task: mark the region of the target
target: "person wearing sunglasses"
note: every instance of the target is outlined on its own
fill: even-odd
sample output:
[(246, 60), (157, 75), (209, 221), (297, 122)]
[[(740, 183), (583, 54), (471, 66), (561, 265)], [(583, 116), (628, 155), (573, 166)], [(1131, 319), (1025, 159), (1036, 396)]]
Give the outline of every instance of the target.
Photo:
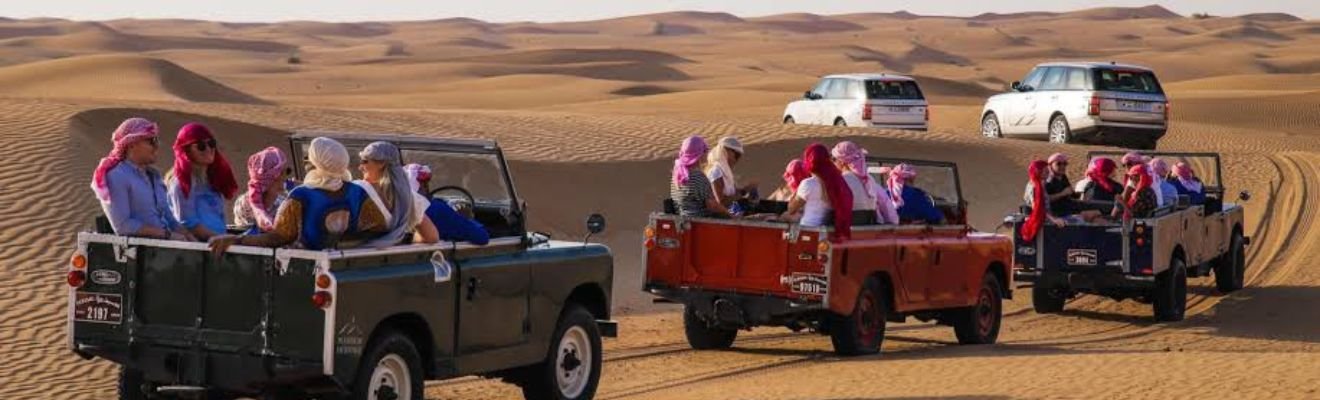
[(1128, 170), (1125, 187), (1119, 200), (1126, 205), (1126, 212), (1121, 211), (1122, 207), (1117, 207), (1111, 212), (1111, 217), (1116, 218), (1122, 215), (1128, 218), (1149, 218), (1158, 206), (1158, 202), (1155, 190), (1153, 186), (1154, 182), (1145, 164), (1140, 164), (1132, 167)]
[[(1043, 171), (1043, 187), (1051, 210), (1060, 215), (1066, 215), (1076, 212), (1077, 208), (1074, 202), (1075, 192), (1073, 184), (1067, 174), (1069, 159), (1067, 155), (1062, 153), (1053, 153), (1046, 161), (1047, 168)], [(1024, 197), (1025, 201), (1029, 205), (1033, 203), (1033, 183), (1028, 183)]]
[(199, 123), (188, 123), (181, 128), (173, 145), (174, 167), (166, 180), (169, 190), (170, 204), (177, 219), (188, 231), (201, 240), (226, 233), (225, 209), (227, 200), (233, 199), (239, 188), (230, 165), (218, 149), (214, 136), (207, 127)]
[(164, 183), (160, 172), (154, 166), (159, 145), (157, 124), (144, 118), (129, 118), (121, 123), (112, 135), (113, 147), (107, 156), (101, 159), (94, 173), (91, 186), (114, 232), (120, 235), (176, 240), (194, 240), (170, 211)]
[(268, 232), (274, 228), (277, 210), (287, 197), (288, 189), (286, 183), (290, 174), (288, 159), (280, 149), (272, 146), (250, 156), (247, 163), (249, 178), (247, 191), (240, 195), (233, 208), (235, 226), (246, 228), (249, 234)]

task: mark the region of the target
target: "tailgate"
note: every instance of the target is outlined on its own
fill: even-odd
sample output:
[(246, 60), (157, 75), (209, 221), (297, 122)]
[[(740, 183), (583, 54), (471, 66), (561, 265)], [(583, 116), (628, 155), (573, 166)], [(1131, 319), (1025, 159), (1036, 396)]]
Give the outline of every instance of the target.
[(1079, 271), (1122, 267), (1124, 251), (1121, 228), (1114, 226), (1092, 225), (1072, 225), (1061, 227), (1047, 225), (1042, 227), (1041, 236), (1037, 242), (1045, 244), (1037, 248), (1042, 263), (1040, 267), (1046, 270)]
[(1163, 125), (1166, 120), (1166, 100), (1163, 96), (1113, 92), (1106, 92), (1101, 95), (1099, 111), (1099, 117), (1104, 121)]
[[(324, 314), (307, 301), (313, 291), (312, 267), (298, 259), (280, 264), (273, 249), (235, 246), (220, 259), (213, 259), (205, 244), (119, 237), (113, 235), (81, 234), (79, 248), (87, 257), (87, 281), (81, 288), (71, 289), (71, 325), (75, 343), (111, 344), (131, 342), (152, 347), (188, 349), (244, 355), (278, 355), (297, 358), (320, 358), (319, 337), (280, 338), (281, 328), (312, 324), (319, 327)], [(317, 339), (315, 348), (302, 345), (309, 339)]]
[(871, 110), (869, 122), (880, 125), (922, 125), (926, 124), (927, 106), (925, 100), (873, 100), (867, 103)]
[(790, 224), (703, 219), (678, 219), (667, 215), (653, 217), (646, 243), (646, 286), (680, 287), (704, 290), (787, 297), (795, 297), (823, 295), (826, 288), (824, 268), (817, 259), (819, 232), (789, 232)]

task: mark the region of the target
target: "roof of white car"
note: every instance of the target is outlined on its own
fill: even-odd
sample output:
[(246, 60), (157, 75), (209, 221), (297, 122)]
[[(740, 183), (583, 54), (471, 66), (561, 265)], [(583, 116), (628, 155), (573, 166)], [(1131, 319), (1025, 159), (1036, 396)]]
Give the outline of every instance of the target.
[(835, 74), (826, 76), (823, 78), (839, 78), (861, 80), (877, 80), (881, 79), (888, 80), (902, 80), (915, 81), (915, 79), (908, 76), (884, 73), (852, 73), (848, 74)]
[(1037, 66), (1055, 66), (1078, 67), (1086, 68), (1107, 67), (1114, 67), (1126, 69), (1131, 69), (1147, 71), (1151, 71), (1151, 69), (1147, 67), (1139, 65), (1109, 62), (1077, 61), (1075, 62), (1052, 62), (1042, 63)]

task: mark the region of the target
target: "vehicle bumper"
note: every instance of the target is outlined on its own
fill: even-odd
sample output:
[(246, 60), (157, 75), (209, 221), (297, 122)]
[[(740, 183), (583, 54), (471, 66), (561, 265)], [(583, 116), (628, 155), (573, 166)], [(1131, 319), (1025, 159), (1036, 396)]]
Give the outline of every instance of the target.
[(650, 293), (692, 308), (697, 315), (720, 326), (740, 329), (754, 326), (777, 325), (786, 325), (826, 310), (823, 299), (808, 301), (771, 296), (752, 295), (693, 288), (679, 288), (664, 286), (649, 285), (645, 290)]
[(1073, 130), (1073, 137), (1080, 141), (1106, 144), (1111, 143), (1124, 143), (1134, 141), (1152, 141), (1161, 139), (1167, 133), (1167, 125), (1158, 125), (1146, 124), (1097, 121), (1087, 126), (1078, 128)]
[(75, 353), (83, 357), (99, 357), (121, 365), (141, 371), (148, 382), (163, 385), (179, 385), (203, 387), (241, 394), (259, 394), (264, 388), (281, 387), (296, 387), (309, 393), (339, 393), (342, 387), (330, 377), (322, 374), (322, 366), (319, 360), (293, 360), (276, 355), (254, 355), (207, 351), (188, 348), (99, 340), (80, 339), (75, 342)]
[(883, 123), (867, 122), (866, 126), (871, 128), (882, 129), (905, 130), (925, 132), (928, 130), (928, 125), (923, 123), (921, 124), (893, 124)]
[(1133, 297), (1121, 295), (1125, 292), (1132, 295), (1143, 295), (1155, 286), (1155, 277), (1150, 275), (1135, 275), (1122, 273), (1117, 268), (1098, 268), (1087, 270), (1073, 270), (1069, 271), (1020, 269), (1014, 271), (1015, 279), (1021, 282), (1032, 282), (1037, 286), (1062, 289), (1078, 292), (1104, 294), (1113, 294), (1119, 297)]

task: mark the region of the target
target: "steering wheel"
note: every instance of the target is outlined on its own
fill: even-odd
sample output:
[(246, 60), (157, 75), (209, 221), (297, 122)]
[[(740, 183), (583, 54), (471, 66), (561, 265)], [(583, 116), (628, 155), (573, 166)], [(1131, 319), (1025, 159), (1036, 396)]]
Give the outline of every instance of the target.
[[(437, 195), (443, 192), (450, 191), (458, 192), (471, 208), (475, 208), (476, 203), (473, 195), (463, 187), (450, 185), (452, 186), (444, 186), (430, 191), (429, 195), (432, 199), (437, 198), (444, 199), (448, 204), (450, 196), (439, 196)], [(472, 209), (470, 209), (465, 213), (461, 210), (456, 210), (470, 218), (472, 217)]]

